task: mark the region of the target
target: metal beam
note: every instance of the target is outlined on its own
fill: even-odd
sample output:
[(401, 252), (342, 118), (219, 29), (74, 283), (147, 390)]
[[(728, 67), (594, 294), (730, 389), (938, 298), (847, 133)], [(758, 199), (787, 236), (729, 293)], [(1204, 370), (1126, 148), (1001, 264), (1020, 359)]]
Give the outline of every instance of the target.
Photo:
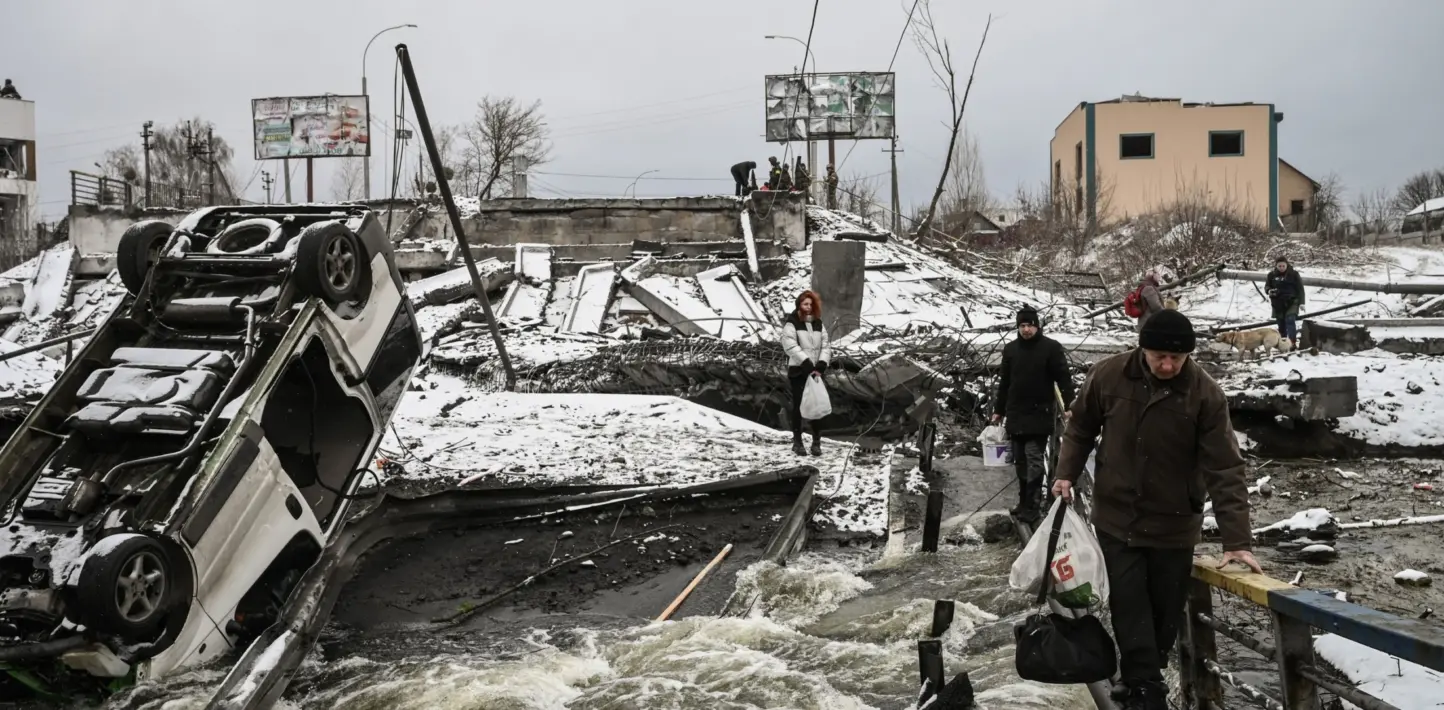
[[(1444, 294), (1444, 282), (1419, 282), (1403, 283), (1358, 281), (1320, 277), (1300, 276), (1303, 285), (1324, 288), (1359, 291), (1369, 291), (1396, 294), (1414, 294), (1437, 295)], [(1260, 272), (1220, 269), (1217, 276), (1221, 279), (1260, 282), (1266, 281), (1269, 272)]]

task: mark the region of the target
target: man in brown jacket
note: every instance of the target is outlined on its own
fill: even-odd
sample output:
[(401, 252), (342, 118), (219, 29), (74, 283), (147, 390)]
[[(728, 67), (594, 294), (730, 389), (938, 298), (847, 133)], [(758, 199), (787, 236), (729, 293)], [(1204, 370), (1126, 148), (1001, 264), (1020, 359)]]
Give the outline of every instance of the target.
[(1201, 537), (1205, 492), (1211, 497), (1224, 545), (1223, 564), (1238, 561), (1261, 573), (1253, 555), (1245, 467), (1230, 421), (1226, 397), (1213, 379), (1188, 357), (1195, 347), (1195, 333), (1185, 314), (1163, 309), (1149, 317), (1139, 333), (1139, 347), (1094, 365), (1073, 404), (1061, 447), (1053, 494), (1068, 499), (1100, 432), (1103, 437), (1097, 447), (1092, 514), (1109, 579), (1112, 622), (1120, 655), (1121, 676), (1130, 691), (1125, 710), (1167, 709), (1162, 672), (1181, 620), (1193, 562), (1193, 549)]

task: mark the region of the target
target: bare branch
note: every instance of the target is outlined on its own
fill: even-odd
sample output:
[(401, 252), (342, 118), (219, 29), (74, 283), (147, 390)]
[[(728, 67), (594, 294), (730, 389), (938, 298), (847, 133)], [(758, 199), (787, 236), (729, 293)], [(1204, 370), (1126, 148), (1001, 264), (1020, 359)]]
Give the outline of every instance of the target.
[(928, 208), (918, 226), (917, 234), (924, 234), (930, 229), (940, 201), (944, 193), (958, 141), (968, 97), (976, 75), (976, 71), (992, 21), (992, 15), (988, 17), (962, 97), (956, 96), (956, 77), (947, 40), (939, 38), (931, 12), (929, 0), (922, 0), (918, 15), (916, 35), (919, 46), (938, 80), (944, 84), (950, 106), (951, 122), (948, 148), (935, 191)]

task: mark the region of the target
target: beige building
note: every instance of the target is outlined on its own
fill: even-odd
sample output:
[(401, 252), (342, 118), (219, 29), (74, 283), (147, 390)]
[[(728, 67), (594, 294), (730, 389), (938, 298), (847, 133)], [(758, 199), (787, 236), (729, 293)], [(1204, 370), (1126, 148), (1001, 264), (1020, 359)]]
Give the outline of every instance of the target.
[(1317, 183), (1277, 156), (1278, 125), (1284, 117), (1270, 104), (1188, 104), (1179, 99), (1157, 99), (1133, 95), (1110, 101), (1080, 103), (1059, 125), (1051, 142), (1050, 176), (1056, 204), (1087, 215), (1091, 222), (1108, 222), (1162, 210), (1186, 198), (1202, 197), (1214, 204), (1226, 204), (1265, 228), (1299, 230), (1309, 225)]

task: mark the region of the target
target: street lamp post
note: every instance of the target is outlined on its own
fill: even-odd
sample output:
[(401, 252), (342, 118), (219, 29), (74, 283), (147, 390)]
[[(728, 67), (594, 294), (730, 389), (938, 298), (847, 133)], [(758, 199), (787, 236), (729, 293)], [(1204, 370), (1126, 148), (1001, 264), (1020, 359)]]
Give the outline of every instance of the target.
[[(816, 178), (823, 173), (819, 171), (817, 164), (817, 154), (816, 143), (811, 138), (811, 132), (809, 127), (808, 154), (808, 167), (812, 180), (813, 185), (809, 189), (814, 200), (818, 200), (819, 191), (817, 187), (821, 181)], [(806, 59), (812, 59), (812, 73), (815, 77), (817, 71), (816, 60), (808, 44), (802, 40), (795, 37), (775, 35), (766, 35), (764, 39), (789, 39), (803, 45), (807, 54), (804, 60), (804, 73), (806, 73)]]
[(630, 190), (634, 199), (636, 198), (635, 188), (637, 184), (645, 175), (660, 171), (658, 170), (648, 170), (638, 175), (632, 182), (624, 192), (624, 197), (629, 189)]
[(416, 24), (404, 24), (386, 28), (376, 33), (368, 42), (363, 53), (363, 67), (361, 84), (362, 95), (366, 97), (367, 105), (367, 111), (368, 153), (363, 159), (363, 179), (365, 198), (369, 200), (371, 196), (371, 187), (370, 154), (372, 144), (369, 139), (371, 132), (371, 115), (369, 109), (369, 94), (367, 90), (366, 63), (366, 57), (369, 52), (369, 48), (376, 38), (388, 31), (405, 28), (417, 28)]

